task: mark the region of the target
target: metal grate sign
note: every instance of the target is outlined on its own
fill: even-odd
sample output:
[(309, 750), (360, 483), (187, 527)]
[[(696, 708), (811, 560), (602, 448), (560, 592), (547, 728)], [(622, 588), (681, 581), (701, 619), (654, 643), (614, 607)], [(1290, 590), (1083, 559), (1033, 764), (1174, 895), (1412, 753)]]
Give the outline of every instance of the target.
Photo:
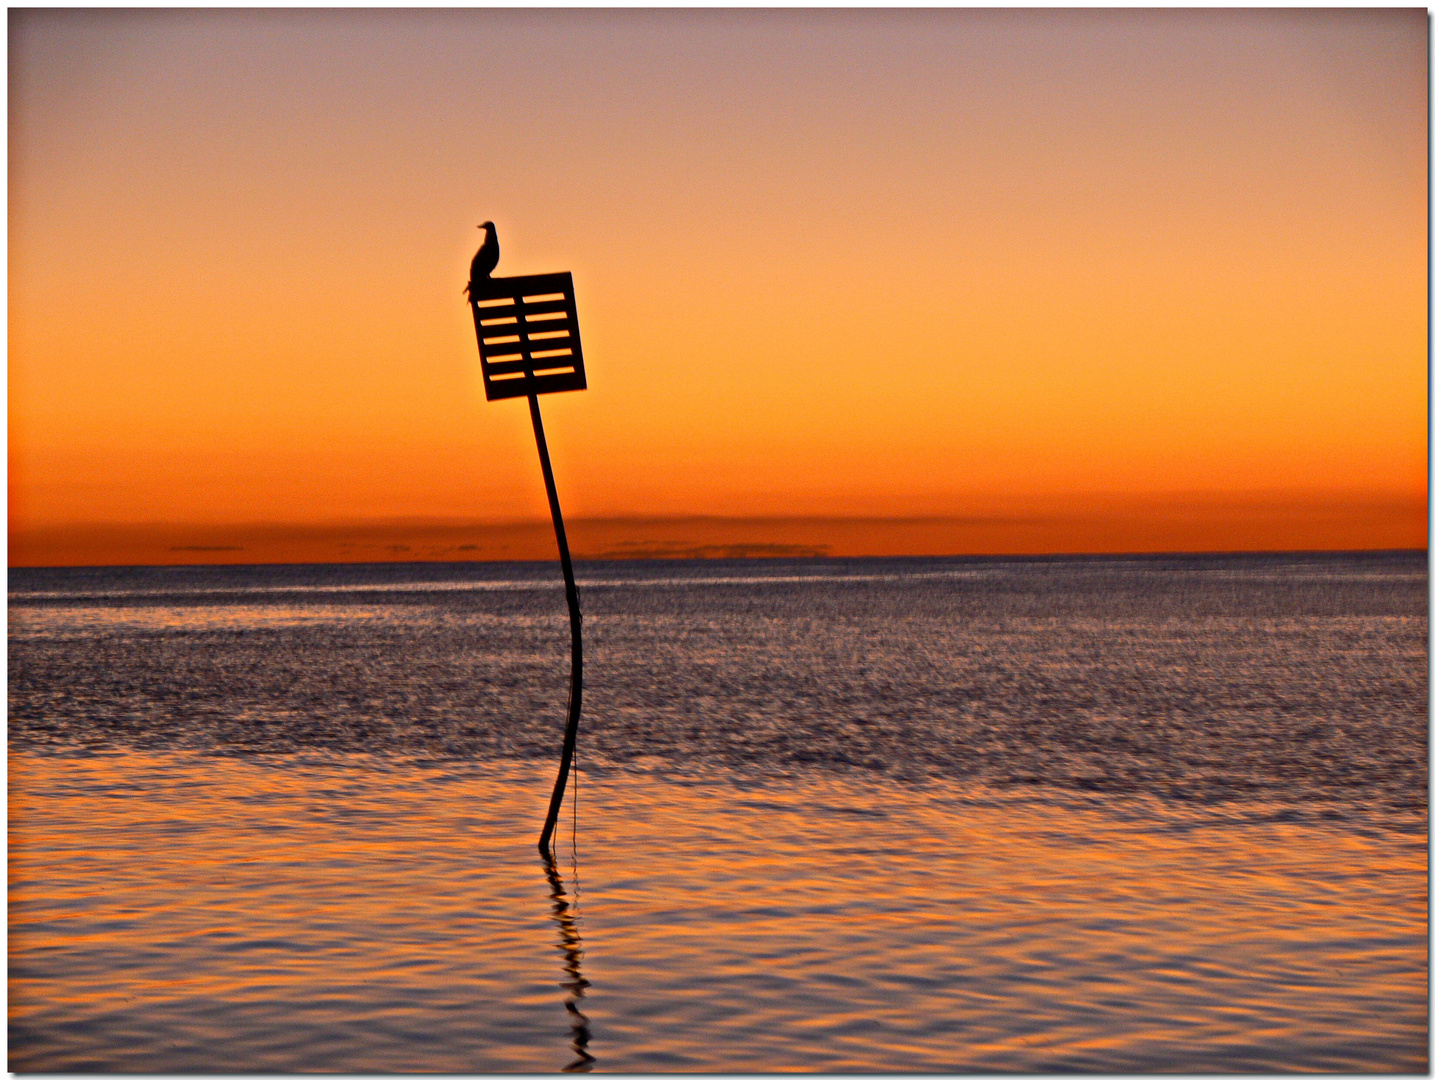
[(586, 389), (586, 383), (571, 272), (483, 279), (471, 285), (470, 300), (473, 310), (485, 391), (488, 401), (545, 393)]

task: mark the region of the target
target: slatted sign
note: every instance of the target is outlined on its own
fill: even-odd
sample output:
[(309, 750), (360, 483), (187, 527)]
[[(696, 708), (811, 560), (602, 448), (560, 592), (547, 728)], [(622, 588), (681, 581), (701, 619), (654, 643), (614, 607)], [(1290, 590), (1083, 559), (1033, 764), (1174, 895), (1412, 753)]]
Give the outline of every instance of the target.
[(571, 272), (483, 279), (471, 285), (470, 300), (473, 310), (485, 391), (488, 401), (545, 393), (586, 389), (586, 383)]

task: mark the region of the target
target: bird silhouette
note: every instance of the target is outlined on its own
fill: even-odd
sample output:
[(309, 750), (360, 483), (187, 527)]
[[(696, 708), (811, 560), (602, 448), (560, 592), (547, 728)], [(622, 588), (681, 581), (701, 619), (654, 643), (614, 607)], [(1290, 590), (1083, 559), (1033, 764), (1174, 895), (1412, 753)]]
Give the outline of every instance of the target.
[(480, 281), (489, 278), (498, 263), (500, 251), (495, 227), (493, 221), (487, 221), (478, 226), (485, 231), (485, 238), (472, 260), (470, 271), (470, 279), (464, 290), (473, 302), (476, 283)]

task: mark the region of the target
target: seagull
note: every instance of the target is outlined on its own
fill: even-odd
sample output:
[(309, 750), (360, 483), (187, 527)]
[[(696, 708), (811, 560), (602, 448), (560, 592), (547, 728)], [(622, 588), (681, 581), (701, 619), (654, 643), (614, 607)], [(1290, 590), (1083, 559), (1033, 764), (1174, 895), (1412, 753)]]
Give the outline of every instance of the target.
[(485, 231), (485, 239), (472, 260), (470, 271), (470, 280), (464, 291), (473, 303), (475, 286), (480, 280), (489, 278), (498, 263), (500, 251), (495, 227), (493, 221), (487, 221), (477, 226)]

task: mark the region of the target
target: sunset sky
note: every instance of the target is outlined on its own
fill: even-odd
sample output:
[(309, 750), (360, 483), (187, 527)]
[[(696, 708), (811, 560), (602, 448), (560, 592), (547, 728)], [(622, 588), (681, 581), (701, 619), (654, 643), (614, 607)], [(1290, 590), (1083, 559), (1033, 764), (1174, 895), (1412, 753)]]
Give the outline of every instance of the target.
[[(105, 535), (201, 536), (173, 559), (235, 558), (225, 532), (479, 523), (514, 528), (547, 515), (525, 402), (485, 403), (464, 283), (483, 219), (495, 220), (503, 249), (498, 275), (573, 271), (590, 389), (542, 399), (563, 509), (574, 519), (689, 519), (683, 536), (701, 546), (700, 519), (949, 519), (990, 524), (984, 540), (930, 542), (974, 550), (1137, 550), (1214, 547), (1424, 546), (1427, 459), (1427, 14), (1422, 10), (981, 11), (977, 10), (9, 11), (9, 448), (11, 564), (130, 560)], [(1087, 527), (1022, 541), (1000, 523), (1071, 518)], [(1287, 522), (1293, 505), (1315, 523), (1298, 535), (1236, 522)], [(615, 530), (604, 544), (668, 543), (652, 520), (625, 542)]]

